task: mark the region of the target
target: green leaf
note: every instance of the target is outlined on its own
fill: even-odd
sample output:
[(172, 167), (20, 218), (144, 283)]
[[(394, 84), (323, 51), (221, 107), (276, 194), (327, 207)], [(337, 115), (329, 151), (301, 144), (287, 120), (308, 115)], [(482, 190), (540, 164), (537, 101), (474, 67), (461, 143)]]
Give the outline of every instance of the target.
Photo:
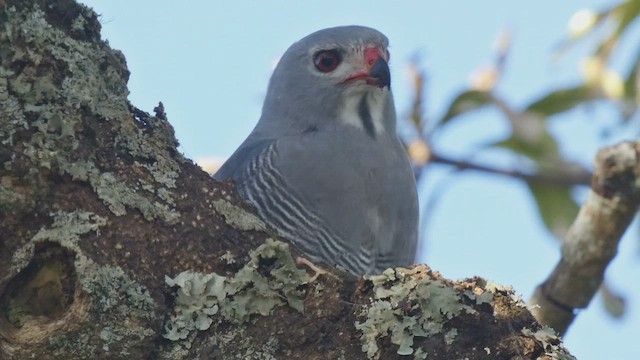
[(627, 0), (615, 6), (610, 11), (610, 15), (616, 24), (616, 26), (612, 33), (608, 36), (599, 44), (595, 53), (596, 56), (601, 57), (603, 62), (607, 62), (613, 50), (617, 45), (623, 34), (632, 23), (637, 20), (640, 13), (640, 0)]
[(547, 229), (556, 236), (561, 239), (565, 236), (567, 231), (577, 215), (579, 209), (578, 205), (571, 196), (571, 187), (567, 186), (550, 185), (530, 182), (528, 182), (528, 186), (534, 197), (542, 220)]
[(640, 68), (640, 47), (635, 60), (625, 81), (625, 87), (624, 85), (625, 93), (625, 97), (634, 101), (636, 97), (638, 89), (638, 79)]
[(443, 125), (453, 118), (462, 114), (476, 110), (487, 105), (491, 105), (495, 103), (493, 96), (490, 92), (474, 90), (466, 91), (459, 94), (452, 102), (449, 107), (445, 116), (439, 121), (439, 125)]
[(507, 139), (490, 144), (490, 147), (495, 147), (510, 150), (517, 154), (525, 156), (533, 160), (537, 164), (542, 164), (556, 161), (560, 158), (559, 147), (556, 140), (548, 131), (545, 127), (542, 134), (538, 134), (535, 139), (524, 139), (513, 134)]
[(628, 76), (625, 80), (624, 87), (624, 93), (625, 103), (623, 107), (622, 112), (623, 120), (626, 121), (630, 120), (636, 112), (638, 108), (638, 85), (640, 81), (640, 51), (639, 51), (635, 61), (632, 66)]
[(625, 97), (633, 100), (636, 97), (638, 89), (638, 76), (639, 76), (638, 72), (640, 68), (640, 57), (639, 55), (634, 65), (632, 70), (629, 75), (625, 81)]
[(554, 91), (531, 103), (526, 109), (526, 111), (538, 114), (546, 117), (566, 111), (571, 109), (582, 103), (592, 100), (593, 97), (587, 86), (583, 85), (575, 87)]
[(626, 30), (628, 26), (636, 20), (640, 14), (640, 1), (636, 0), (627, 0), (626, 3), (616, 8), (614, 13), (619, 19), (618, 25), (616, 29), (616, 35), (620, 35)]

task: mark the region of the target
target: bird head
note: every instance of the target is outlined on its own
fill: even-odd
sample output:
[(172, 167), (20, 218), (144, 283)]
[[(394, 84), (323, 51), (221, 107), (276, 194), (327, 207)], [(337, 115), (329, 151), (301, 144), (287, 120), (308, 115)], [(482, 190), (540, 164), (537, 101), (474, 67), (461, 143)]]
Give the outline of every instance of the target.
[(323, 128), (339, 129), (341, 125), (359, 127), (373, 135), (377, 132), (391, 128), (395, 133), (395, 114), (390, 88), (388, 40), (383, 34), (374, 29), (360, 26), (344, 26), (321, 30), (311, 34), (293, 44), (280, 59), (273, 73), (263, 108), (263, 114), (260, 122), (263, 128), (292, 132)]

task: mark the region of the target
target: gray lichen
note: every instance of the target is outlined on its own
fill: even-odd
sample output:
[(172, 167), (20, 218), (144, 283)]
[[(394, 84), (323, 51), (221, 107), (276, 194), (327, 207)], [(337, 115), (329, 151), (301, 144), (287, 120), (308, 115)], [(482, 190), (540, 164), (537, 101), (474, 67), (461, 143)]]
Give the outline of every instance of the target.
[(523, 301), (521, 294), (516, 293), (512, 286), (498, 284), (491, 281), (487, 281), (484, 287), (488, 294), (493, 294), (498, 293), (507, 294), (516, 306), (524, 308), (531, 310), (531, 308), (536, 306), (529, 305)]
[[(355, 327), (361, 332), (362, 350), (371, 359), (378, 359), (380, 355), (380, 350), (377, 342), (379, 338), (389, 336), (391, 342), (399, 346), (397, 352), (401, 355), (409, 355), (414, 353), (413, 344), (415, 337), (427, 337), (443, 333), (446, 322), (464, 312), (471, 314), (477, 312), (461, 300), (461, 294), (440, 280), (434, 280), (425, 274), (428, 269), (422, 266), (418, 266), (411, 269), (398, 268), (386, 270), (383, 274), (367, 277), (373, 284), (374, 295), (370, 303), (363, 308), (361, 314), (362, 321), (356, 322)], [(451, 343), (454, 339), (457, 331), (450, 329), (444, 336)], [(418, 358), (423, 357), (424, 352), (422, 350)]]
[[(113, 357), (128, 358), (130, 350), (128, 346), (145, 340), (154, 337), (156, 333), (154, 325), (158, 320), (155, 313), (155, 302), (151, 297), (147, 289), (126, 275), (120, 267), (114, 266), (100, 266), (91, 261), (87, 261), (81, 271), (81, 285), (85, 293), (92, 295), (93, 303), (92, 313), (96, 315), (95, 323), (104, 325), (99, 334), (102, 350), (107, 354), (112, 353)], [(130, 339), (134, 338), (138, 341), (118, 341), (123, 338)], [(67, 342), (75, 343), (73, 339), (66, 338)]]
[(202, 351), (194, 354), (190, 353), (191, 349), (191, 340), (196, 337), (194, 333), (190, 334), (186, 340), (172, 342), (170, 348), (166, 351), (160, 354), (160, 359), (167, 360), (191, 359), (198, 358), (202, 359), (215, 358), (222, 353), (225, 360), (274, 360), (283, 358), (275, 356), (281, 345), (275, 337), (271, 336), (265, 341), (258, 341), (253, 337), (248, 335), (245, 327), (236, 327), (231, 330), (215, 332), (210, 334), (207, 338), (203, 339), (204, 344), (197, 347)]
[(234, 255), (228, 250), (221, 256), (220, 255), (220, 260), (223, 260), (225, 263), (230, 265), (236, 263), (236, 260)]
[(428, 357), (428, 353), (423, 350), (424, 349), (419, 348), (415, 350), (413, 354), (413, 359), (416, 360), (426, 360)]
[(3, 121), (0, 121), (0, 144), (7, 146), (14, 146), (14, 135), (19, 128), (26, 129), (28, 128), (28, 124), (22, 112), (21, 106), (18, 100), (9, 94), (8, 89), (9, 84), (7, 79), (15, 73), (1, 66), (0, 67), (0, 113), (3, 117)]
[(240, 230), (247, 231), (247, 230), (266, 231), (266, 224), (256, 216), (235, 205), (234, 205), (227, 201), (223, 200), (213, 200), (213, 206), (216, 211), (224, 217), (225, 221), (230, 225), (235, 227)]
[[(133, 280), (124, 273), (121, 268), (112, 266), (100, 266), (92, 261), (81, 262), (80, 283), (84, 292), (91, 295), (92, 301), (91, 312), (95, 317), (90, 320), (96, 327), (90, 331), (84, 331), (79, 334), (71, 332), (51, 336), (48, 341), (51, 349), (51, 355), (62, 357), (72, 354), (82, 358), (93, 358), (96, 353), (96, 348), (100, 348), (107, 357), (115, 359), (130, 359), (131, 347), (139, 343), (143, 343), (156, 336), (155, 326), (158, 320), (155, 314), (155, 303), (146, 288)], [(126, 337), (127, 341), (118, 341)], [(92, 333), (99, 330), (98, 334)]]
[(25, 268), (33, 256), (35, 245), (40, 242), (47, 241), (55, 242), (66, 248), (78, 253), (80, 252), (78, 243), (81, 235), (91, 232), (98, 232), (100, 227), (105, 225), (108, 220), (90, 212), (77, 210), (72, 212), (59, 211), (51, 214), (53, 221), (52, 226), (45, 228), (41, 228), (26, 245), (16, 251), (13, 255), (11, 273), (16, 273)]
[[(58, 244), (74, 254), (73, 262), (79, 285), (82, 294), (91, 294), (91, 313), (95, 316), (89, 324), (104, 325), (98, 338), (103, 342), (96, 344), (96, 337), (91, 337), (87, 330), (75, 337), (69, 334), (50, 336), (49, 341), (52, 355), (59, 356), (73, 354), (82, 357), (91, 357), (97, 346), (113, 358), (126, 358), (129, 352), (128, 345), (136, 342), (119, 342), (118, 338), (135, 337), (141, 340), (155, 336), (154, 325), (158, 320), (155, 313), (155, 303), (146, 288), (132, 279), (118, 266), (102, 266), (89, 259), (80, 248), (81, 236), (91, 233), (99, 234), (100, 228), (106, 225), (106, 219), (90, 212), (77, 210), (72, 212), (59, 211), (52, 214), (53, 222), (50, 226), (41, 228), (26, 245), (16, 251), (13, 257), (10, 273), (16, 274), (26, 267), (31, 259), (38, 243), (46, 242)], [(74, 300), (75, 304), (81, 302), (79, 298)], [(117, 353), (109, 352), (116, 349)], [(71, 311), (85, 311), (76, 309)]]
[(302, 313), (304, 309), (304, 293), (298, 288), (308, 280), (306, 272), (297, 268), (287, 244), (276, 240), (267, 239), (265, 243), (250, 253), (250, 261), (232, 277), (221, 276), (215, 273), (203, 274), (191, 271), (185, 271), (172, 278), (166, 277), (167, 284), (172, 287), (177, 287), (177, 295), (174, 313), (166, 324), (164, 337), (171, 340), (186, 339), (194, 330), (206, 330), (215, 322), (219, 323), (224, 320), (239, 324), (244, 322), (252, 315), (269, 315), (276, 306), (287, 305)]
[[(456, 341), (459, 329), (446, 325), (450, 320), (462, 314), (476, 314), (474, 307), (464, 304), (470, 302), (475, 305), (490, 304), (494, 301), (497, 294), (508, 297), (514, 306), (527, 308), (520, 296), (515, 295), (512, 288), (481, 280), (481, 286), (465, 286), (455, 287), (431, 276), (428, 267), (421, 265), (409, 269), (399, 268), (387, 269), (383, 274), (367, 277), (373, 284), (373, 296), (369, 304), (364, 306), (355, 327), (361, 332), (362, 351), (371, 359), (379, 359), (381, 354), (378, 342), (381, 337), (388, 337), (391, 343), (398, 345), (397, 353), (401, 355), (413, 355), (413, 359), (429, 359), (425, 349), (414, 348), (414, 338), (421, 337), (441, 336), (445, 344), (451, 345)], [(541, 343), (549, 358), (561, 360), (574, 360), (563, 346), (558, 336), (547, 326), (534, 331), (530, 329), (522, 329), (522, 335), (534, 338)], [(490, 355), (490, 349), (485, 348), (486, 353)]]
[[(160, 219), (169, 224), (177, 223), (179, 215), (174, 209), (175, 201), (169, 189), (175, 189), (180, 169), (175, 159), (180, 157), (172, 146), (177, 144), (171, 126), (164, 120), (149, 117), (143, 126), (136, 126), (127, 102), (128, 91), (126, 85), (128, 74), (121, 53), (105, 48), (101, 52), (96, 48), (105, 44), (76, 39), (48, 23), (46, 15), (36, 4), (32, 8), (18, 10), (13, 6), (5, 10), (8, 18), (0, 35), (0, 51), (3, 55), (0, 66), (0, 134), (2, 145), (15, 145), (15, 135), (22, 130), (21, 143), (22, 153), (31, 163), (30, 173), (34, 178), (42, 169), (70, 175), (76, 181), (88, 181), (94, 191), (110, 210), (118, 216), (126, 214), (128, 208), (138, 209), (147, 220)], [(96, 151), (80, 148), (92, 143), (86, 140), (87, 133), (82, 132), (101, 122), (113, 122), (116, 150), (133, 158), (139, 174), (148, 179), (146, 188), (140, 189), (138, 184), (103, 170), (96, 160)], [(77, 18), (72, 21), (71, 32), (79, 36), (95, 22), (94, 15), (89, 9), (83, 7)], [(18, 63), (27, 64), (18, 74), (13, 70)], [(12, 165), (10, 161), (3, 165), (9, 169)]]
[(546, 355), (555, 360), (576, 360), (576, 358), (569, 353), (563, 346), (559, 337), (552, 328), (545, 326), (535, 331), (524, 327), (521, 331), (525, 336), (534, 338), (542, 343)]

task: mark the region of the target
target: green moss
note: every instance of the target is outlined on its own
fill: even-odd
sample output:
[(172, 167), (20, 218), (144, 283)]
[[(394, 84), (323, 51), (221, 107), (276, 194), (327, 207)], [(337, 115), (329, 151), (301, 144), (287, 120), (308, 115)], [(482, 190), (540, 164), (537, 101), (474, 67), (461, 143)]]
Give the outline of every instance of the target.
[(309, 279), (306, 272), (297, 268), (286, 243), (269, 239), (265, 243), (250, 253), (250, 261), (232, 277), (221, 276), (215, 273), (203, 274), (191, 271), (182, 272), (173, 278), (166, 277), (166, 281), (169, 286), (178, 288), (174, 313), (166, 324), (165, 338), (172, 340), (186, 339), (194, 330), (206, 330), (215, 322), (227, 321), (240, 324), (244, 322), (253, 315), (268, 315), (275, 307), (287, 305), (302, 313), (304, 309), (304, 293), (298, 288)]

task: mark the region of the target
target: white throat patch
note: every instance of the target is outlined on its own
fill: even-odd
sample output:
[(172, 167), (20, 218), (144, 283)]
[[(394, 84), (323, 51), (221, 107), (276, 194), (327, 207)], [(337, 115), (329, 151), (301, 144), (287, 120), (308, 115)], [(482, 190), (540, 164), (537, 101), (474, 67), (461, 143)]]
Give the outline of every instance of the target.
[(338, 118), (343, 123), (357, 128), (368, 133), (373, 136), (379, 135), (385, 131), (384, 121), (383, 117), (385, 102), (385, 90), (379, 89), (375, 89), (377, 90), (364, 92), (360, 91), (354, 91), (346, 94), (338, 112)]

